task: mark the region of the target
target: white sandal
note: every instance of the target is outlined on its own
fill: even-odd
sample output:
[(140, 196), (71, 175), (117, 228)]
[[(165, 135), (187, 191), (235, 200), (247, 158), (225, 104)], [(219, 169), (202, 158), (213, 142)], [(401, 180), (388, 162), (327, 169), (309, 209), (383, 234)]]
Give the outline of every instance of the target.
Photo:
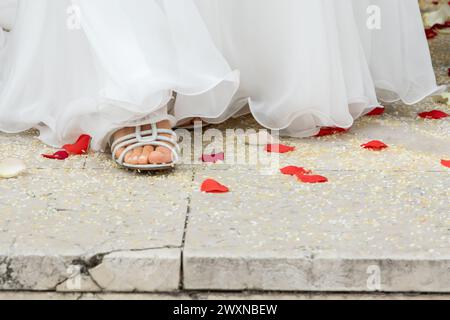
[[(151, 171), (171, 169), (179, 162), (180, 156), (179, 157), (180, 149), (176, 133), (172, 130), (158, 128), (156, 124), (151, 124), (152, 129), (150, 130), (142, 131), (141, 126), (136, 127), (135, 133), (130, 134), (113, 141), (111, 138), (110, 147), (113, 160), (122, 167), (129, 169), (141, 171)], [(137, 148), (146, 146), (164, 147), (170, 150), (172, 154), (172, 163), (157, 164), (135, 165), (125, 163), (125, 155)], [(116, 157), (117, 152), (122, 148), (126, 149), (121, 153), (120, 157)], [(160, 135), (162, 134), (170, 135), (172, 138)]]

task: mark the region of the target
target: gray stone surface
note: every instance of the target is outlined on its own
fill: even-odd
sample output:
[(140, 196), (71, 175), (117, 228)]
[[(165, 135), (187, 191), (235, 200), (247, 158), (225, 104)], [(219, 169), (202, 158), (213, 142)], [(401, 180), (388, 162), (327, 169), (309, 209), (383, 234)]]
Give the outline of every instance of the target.
[(79, 266), (73, 266), (72, 273), (69, 279), (68, 279), (56, 287), (56, 291), (60, 293), (73, 293), (78, 292), (82, 293), (87, 292), (91, 293), (98, 292), (102, 292), (102, 288), (97, 284), (91, 276), (91, 274), (81, 274)]
[(280, 300), (446, 300), (450, 300), (450, 295), (414, 294), (331, 294), (297, 293), (201, 293), (197, 292), (168, 294), (166, 293), (144, 294), (117, 293), (113, 294), (109, 293), (98, 293), (76, 294), (21, 292), (0, 292), (0, 300), (160, 300), (197, 300), (241, 300), (250, 301), (271, 300), (275, 301)]
[(291, 293), (293, 294), (285, 293), (258, 293), (232, 293), (228, 294), (220, 293), (191, 293), (189, 294), (155, 294), (151, 295), (147, 294), (87, 294), (80, 297), (81, 300), (169, 300), (231, 300), (255, 301), (266, 300), (353, 300), (450, 300), (450, 296), (446, 295), (429, 295), (381, 294), (325, 294)]
[(89, 271), (92, 278), (95, 282), (103, 291), (112, 292), (167, 292), (176, 290), (180, 283), (181, 249), (161, 249), (159, 250), (141, 251), (121, 253), (114, 253), (107, 256), (103, 259), (103, 263)]
[[(283, 142), (296, 147), (296, 151), (280, 157), (280, 166), (293, 165), (305, 167), (328, 177), (331, 182), (323, 185), (304, 185), (292, 178), (279, 175), (263, 175), (252, 167), (211, 167), (198, 170), (195, 178), (197, 189), (205, 178), (215, 178), (231, 188), (231, 193), (223, 195), (207, 195), (193, 192), (184, 256), (185, 285), (187, 289), (254, 290), (355, 291), (450, 292), (450, 173), (439, 161), (450, 157), (450, 123), (448, 119), (437, 121), (419, 119), (417, 113), (434, 109), (449, 110), (447, 105), (437, 103), (431, 98), (413, 106), (406, 106), (401, 103), (387, 105), (386, 114), (381, 117), (363, 117), (348, 133), (329, 137), (305, 139), (283, 139)], [(445, 66), (449, 65), (448, 38), (440, 37), (431, 43), (439, 82), (446, 84), (450, 83)], [(361, 149), (360, 145), (373, 139), (382, 140), (389, 145), (389, 149), (382, 152), (371, 152)]]
[[(7, 154), (14, 158), (24, 159), (29, 168), (38, 169), (79, 169), (84, 168), (87, 156), (72, 157), (64, 161), (49, 161), (43, 158), (41, 154), (53, 154), (56, 150), (50, 147), (43, 145), (38, 138), (38, 132), (34, 130), (31, 130), (26, 132), (18, 134), (10, 134), (0, 133), (0, 144), (2, 152)], [(1, 160), (4, 157), (0, 157)]]
[(379, 268), (381, 286), (374, 289), (386, 291), (403, 291), (450, 292), (450, 236), (448, 229), (450, 219), (449, 202), (450, 175), (446, 173), (424, 172), (385, 172), (331, 171), (317, 172), (330, 177), (330, 183), (323, 185), (303, 185), (291, 177), (265, 176), (231, 169), (224, 171), (203, 171), (197, 175), (197, 183), (211, 176), (234, 188), (229, 195), (208, 195), (197, 192), (193, 195), (189, 225), (184, 255), (186, 289), (330, 291), (370, 291), (372, 287), (367, 285), (371, 268)]
[[(18, 179), (0, 180), (0, 271), (0, 289), (53, 290), (71, 276), (78, 265), (85, 274), (91, 269), (96, 268), (96, 277), (101, 277), (98, 270), (102, 263), (102, 259), (107, 258), (108, 268), (112, 267), (109, 260), (116, 254), (133, 255), (132, 251), (140, 251), (144, 260), (148, 257), (147, 266), (151, 265), (151, 256), (167, 258), (163, 265), (163, 276), (172, 279), (162, 286), (159, 282), (153, 286), (146, 282), (148, 288), (178, 289), (179, 269), (179, 253), (182, 243), (188, 199), (188, 190), (190, 186), (192, 173), (179, 170), (168, 179), (165, 175), (153, 176), (139, 175), (115, 169), (94, 170), (84, 169), (33, 169)], [(134, 270), (134, 276), (147, 277), (146, 270)], [(119, 291), (120, 284), (117, 279), (112, 286)], [(128, 289), (130, 283), (123, 283)], [(88, 283), (88, 288), (95, 289)], [(173, 272), (169, 277), (167, 272)], [(125, 268), (123, 274), (128, 272)]]
[[(364, 117), (346, 134), (329, 137), (305, 139), (282, 139), (283, 143), (296, 146), (295, 152), (281, 156), (275, 164), (279, 167), (290, 165), (303, 166), (329, 178), (329, 184), (307, 185), (260, 165), (182, 165), (174, 173), (138, 174), (119, 170), (105, 154), (90, 154), (61, 161), (42, 159), (41, 154), (56, 151), (40, 143), (35, 131), (12, 135), (0, 134), (0, 160), (8, 156), (24, 159), (28, 167), (27, 173), (15, 179), (0, 180), (0, 290), (51, 291), (76, 294), (44, 294), (49, 298), (121, 298), (110, 292), (166, 292), (162, 296), (135, 295), (136, 298), (166, 297), (211, 298), (224, 296), (193, 293), (188, 290), (257, 290), (251, 297), (261, 297), (265, 291), (321, 291), (450, 292), (450, 171), (440, 164), (441, 159), (450, 159), (450, 119), (435, 121), (418, 119), (417, 112), (439, 109), (450, 113), (448, 105), (428, 99), (414, 106), (406, 106), (401, 103), (389, 104), (383, 117)], [(440, 36), (431, 43), (439, 82), (450, 84), (447, 72), (449, 57), (447, 50), (449, 37)], [(199, 192), (201, 181), (212, 177), (230, 187), (230, 194), (208, 195)], [(223, 131), (228, 128), (259, 129), (258, 125), (251, 117), (242, 117), (215, 127)], [(364, 151), (359, 145), (373, 139), (381, 139), (390, 146), (388, 150), (377, 152)], [(274, 297), (315, 297), (308, 295), (274, 294)], [(16, 296), (20, 293), (0, 293), (0, 297)], [(23, 292), (23, 298), (43, 297)], [(254, 152), (265, 155), (262, 146)]]

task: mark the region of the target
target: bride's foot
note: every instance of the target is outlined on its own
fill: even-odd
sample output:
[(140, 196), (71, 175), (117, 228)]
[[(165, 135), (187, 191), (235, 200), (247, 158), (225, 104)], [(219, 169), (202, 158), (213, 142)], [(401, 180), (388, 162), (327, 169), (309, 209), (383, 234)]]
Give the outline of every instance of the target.
[[(137, 148), (132, 151), (128, 152), (125, 156), (124, 161), (126, 164), (135, 165), (162, 164), (170, 163), (173, 161), (172, 157), (172, 153), (170, 149), (163, 147), (146, 146)], [(128, 127), (117, 131), (113, 136), (114, 141), (120, 138), (135, 132), (136, 128), (132, 127)], [(172, 129), (171, 125), (169, 121), (163, 121), (156, 124), (159, 129)], [(116, 158), (119, 158), (125, 150), (125, 148), (120, 148), (116, 153)], [(151, 130), (151, 125), (142, 126), (142, 131)], [(169, 138), (174, 138), (168, 134), (160, 134), (161, 136), (165, 136)]]

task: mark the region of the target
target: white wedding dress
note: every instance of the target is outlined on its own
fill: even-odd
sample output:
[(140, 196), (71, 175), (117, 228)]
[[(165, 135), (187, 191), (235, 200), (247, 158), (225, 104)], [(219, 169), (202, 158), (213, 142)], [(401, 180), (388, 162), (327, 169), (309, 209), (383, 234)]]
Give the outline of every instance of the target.
[[(103, 149), (108, 132), (120, 127), (166, 116), (166, 104), (174, 91), (178, 93), (173, 114), (178, 121), (193, 117), (200, 117), (211, 123), (219, 123), (231, 117), (251, 112), (262, 125), (291, 136), (302, 137), (316, 134), (320, 127), (351, 127), (355, 119), (379, 105), (379, 100), (390, 102), (401, 100), (411, 105), (444, 89), (437, 86), (418, 6), (415, 0), (195, 0), (196, 8), (191, 0), (73, 0), (83, 11), (81, 29), (68, 29), (73, 13), (69, 0), (21, 0), (17, 23), (7, 40), (0, 35), (0, 86), (0, 131), (15, 132), (34, 127), (39, 128), (43, 141), (56, 146), (74, 140), (78, 134), (87, 133), (94, 136), (94, 149)], [(380, 28), (369, 29), (367, 25), (375, 7), (380, 13)], [(241, 71), (241, 87), (231, 99), (238, 86), (238, 74), (230, 69), (223, 54), (232, 68)], [(11, 11), (14, 0), (0, 0)], [(6, 24), (10, 26), (13, 20), (10, 16)]]
[(0, 27), (5, 28), (3, 29), (11, 30), (12, 26), (13, 26), (16, 14), (18, 0), (0, 0)]
[[(232, 67), (241, 70), (241, 87), (232, 104), (218, 118), (210, 118), (207, 110), (179, 108), (175, 114), (178, 119), (202, 115), (208, 122), (221, 122), (230, 117), (249, 112), (264, 126), (290, 136), (302, 137), (316, 134), (320, 127), (351, 127), (355, 119), (377, 107), (380, 99), (388, 103), (402, 99), (406, 104), (413, 104), (430, 95), (435, 94), (444, 89), (437, 86), (417, 0), (195, 0), (218, 46)], [(380, 12), (380, 28), (375, 24), (371, 30), (367, 23)]]
[(40, 129), (40, 138), (46, 143), (57, 147), (72, 142), (81, 134), (90, 134), (93, 138), (92, 148), (96, 150), (103, 150), (107, 143), (106, 138), (113, 131), (119, 128), (167, 119), (174, 120), (166, 111), (174, 92), (178, 95), (173, 109), (191, 110), (203, 105), (207, 108), (210, 115), (220, 115), (230, 102), (239, 85), (239, 73), (232, 70), (214, 44), (194, 3), (190, 0), (21, 0), (18, 5), (17, 18), (11, 32), (5, 33), (0, 27), (0, 132), (18, 132), (33, 128)]

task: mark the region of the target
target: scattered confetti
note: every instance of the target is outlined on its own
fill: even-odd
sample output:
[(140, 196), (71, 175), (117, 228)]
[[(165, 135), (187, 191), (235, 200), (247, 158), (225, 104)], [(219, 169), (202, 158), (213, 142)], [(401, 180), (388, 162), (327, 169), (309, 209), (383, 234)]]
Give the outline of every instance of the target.
[(267, 151), (265, 152), (274, 153), (278, 153), (282, 154), (291, 152), (295, 151), (295, 147), (293, 147), (281, 144), (268, 144), (265, 149)]
[(375, 140), (362, 145), (360, 146), (366, 149), (376, 151), (380, 151), (384, 149), (388, 148), (388, 145), (387, 145), (381, 141)]
[(42, 156), (45, 158), (55, 160), (67, 160), (65, 159), (69, 158), (69, 154), (67, 151), (63, 150), (56, 152), (53, 154), (43, 154)]
[(207, 193), (227, 193), (230, 191), (229, 188), (221, 184), (215, 180), (211, 179), (208, 179), (204, 181), (201, 187), (201, 191)]
[(7, 159), (0, 162), (0, 178), (7, 179), (14, 178), (18, 176), (23, 173), (26, 169), (26, 165), (25, 164), (22, 160), (18, 159), (12, 159)]

